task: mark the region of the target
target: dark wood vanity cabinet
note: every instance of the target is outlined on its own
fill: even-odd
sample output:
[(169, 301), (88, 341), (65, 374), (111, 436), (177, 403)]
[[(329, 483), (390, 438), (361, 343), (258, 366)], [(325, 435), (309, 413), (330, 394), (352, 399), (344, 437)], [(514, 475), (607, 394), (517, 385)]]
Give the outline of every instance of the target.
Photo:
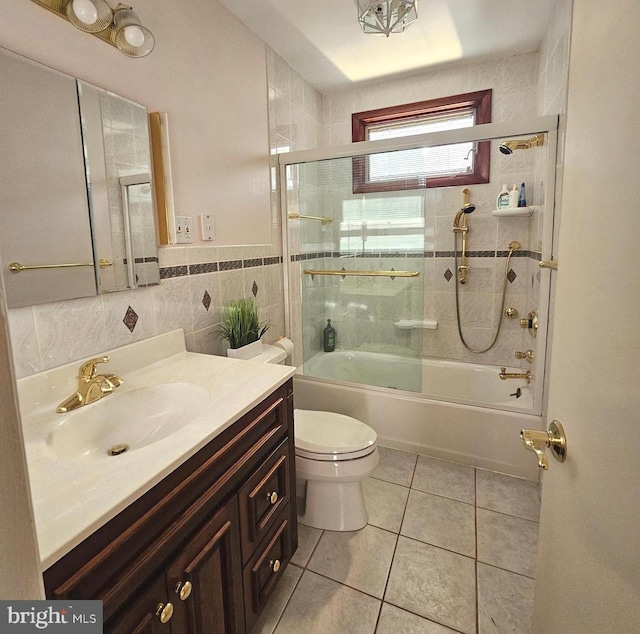
[(249, 632), (287, 566), (297, 545), (292, 384), (290, 380), (126, 509), (43, 573), (48, 599), (102, 599), (106, 632), (121, 634), (137, 633), (208, 634)]

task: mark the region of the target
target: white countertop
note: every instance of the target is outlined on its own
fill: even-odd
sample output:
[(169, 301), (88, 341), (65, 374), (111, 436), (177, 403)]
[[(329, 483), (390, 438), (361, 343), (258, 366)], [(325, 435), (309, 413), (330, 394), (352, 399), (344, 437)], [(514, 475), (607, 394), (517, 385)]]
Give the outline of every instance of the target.
[[(17, 381), (28, 466), (42, 568), (46, 569), (156, 484), (291, 377), (297, 369), (288, 366), (267, 364), (185, 352), (183, 331), (175, 331), (107, 352), (111, 359), (108, 364), (98, 366), (98, 371), (118, 374), (125, 381), (108, 400), (131, 390), (158, 384), (182, 382), (202, 386), (210, 392), (210, 401), (193, 421), (175, 433), (150, 445), (113, 457), (107, 455), (64, 459), (56, 455), (49, 441), (50, 435), (70, 414), (55, 414), (56, 405), (76, 391), (76, 376), (81, 362), (76, 362)], [(99, 401), (78, 410), (101, 406)]]

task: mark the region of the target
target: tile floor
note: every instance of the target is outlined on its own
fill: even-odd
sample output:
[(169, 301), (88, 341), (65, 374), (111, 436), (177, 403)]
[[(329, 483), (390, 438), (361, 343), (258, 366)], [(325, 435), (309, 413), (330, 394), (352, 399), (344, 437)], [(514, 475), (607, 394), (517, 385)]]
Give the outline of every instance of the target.
[(537, 483), (380, 446), (380, 465), (364, 485), (370, 524), (356, 532), (323, 531), (299, 525), (299, 548), (251, 634), (443, 634), (459, 632), (464, 634), (529, 633), (532, 610), (540, 496)]

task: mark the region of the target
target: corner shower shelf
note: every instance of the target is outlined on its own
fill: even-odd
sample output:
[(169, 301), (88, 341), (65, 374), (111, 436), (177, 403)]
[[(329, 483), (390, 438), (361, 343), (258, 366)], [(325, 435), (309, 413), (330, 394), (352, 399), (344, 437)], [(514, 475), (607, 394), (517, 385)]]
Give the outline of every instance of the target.
[(524, 217), (532, 215), (536, 208), (534, 205), (529, 207), (507, 208), (499, 209), (495, 209), (491, 212), (493, 216), (502, 217)]

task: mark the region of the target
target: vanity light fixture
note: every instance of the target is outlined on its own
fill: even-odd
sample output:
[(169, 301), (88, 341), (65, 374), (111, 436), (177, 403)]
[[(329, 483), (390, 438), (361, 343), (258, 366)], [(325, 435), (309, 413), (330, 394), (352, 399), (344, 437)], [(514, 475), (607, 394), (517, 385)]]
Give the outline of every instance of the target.
[(86, 32), (93, 33), (97, 33), (105, 30), (111, 25), (112, 21), (113, 13), (110, 7), (105, 0), (71, 0), (66, 3), (65, 11), (69, 22), (79, 29)]
[(392, 33), (401, 33), (417, 19), (417, 0), (357, 0), (358, 12), (358, 19), (364, 34), (384, 34), (387, 38)]
[(154, 48), (155, 40), (151, 31), (142, 25), (138, 17), (129, 5), (119, 4), (113, 10), (105, 0), (31, 0), (37, 4), (64, 18), (80, 30), (90, 33), (117, 48), (124, 54), (130, 57), (143, 57), (149, 54)]

